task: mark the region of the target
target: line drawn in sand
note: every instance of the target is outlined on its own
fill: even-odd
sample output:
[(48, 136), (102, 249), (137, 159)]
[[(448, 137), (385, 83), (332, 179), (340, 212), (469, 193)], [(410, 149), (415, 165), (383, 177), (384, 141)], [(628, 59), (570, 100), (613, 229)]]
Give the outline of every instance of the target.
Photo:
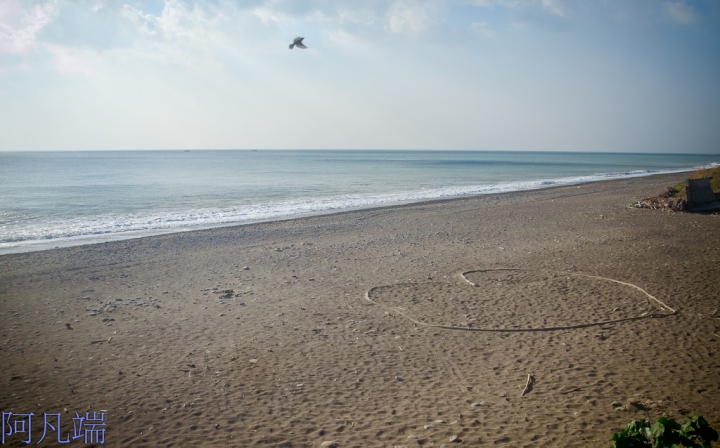
[[(558, 271), (554, 272), (563, 276), (571, 276), (608, 282), (632, 288), (640, 292), (650, 300), (658, 305), (663, 312), (655, 313), (646, 312), (641, 315), (569, 325), (563, 325), (540, 327), (516, 328), (478, 328), (472, 327), (430, 323), (421, 321), (411, 316), (401, 308), (396, 306), (387, 306), (373, 299), (373, 294), (382, 290), (401, 286), (420, 285), (424, 283), (416, 282), (397, 283), (391, 285), (373, 286), (365, 292), (364, 299), (373, 304), (402, 316), (415, 324), (420, 326), (453, 330), (481, 332), (529, 332), (552, 331), (576, 329), (640, 320), (648, 318), (662, 318), (676, 315), (678, 311), (659, 300), (644, 289), (631, 283), (601, 276), (570, 272)], [(541, 272), (536, 270), (515, 268), (502, 268), (498, 269), (482, 269), (459, 272), (459, 277), (470, 286), (475, 287), (481, 286), (468, 279), (467, 275), (475, 273), (502, 272)]]

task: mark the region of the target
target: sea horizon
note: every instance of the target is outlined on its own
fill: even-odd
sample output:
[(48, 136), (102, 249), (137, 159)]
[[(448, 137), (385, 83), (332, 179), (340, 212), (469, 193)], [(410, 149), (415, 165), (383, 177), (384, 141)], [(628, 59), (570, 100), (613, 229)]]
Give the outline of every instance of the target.
[(0, 254), (23, 252), (185, 231), (436, 200), (537, 189), (614, 179), (691, 171), (720, 164), (720, 154), (616, 153), (607, 152), (426, 150), (184, 150), (65, 151), (0, 152)]

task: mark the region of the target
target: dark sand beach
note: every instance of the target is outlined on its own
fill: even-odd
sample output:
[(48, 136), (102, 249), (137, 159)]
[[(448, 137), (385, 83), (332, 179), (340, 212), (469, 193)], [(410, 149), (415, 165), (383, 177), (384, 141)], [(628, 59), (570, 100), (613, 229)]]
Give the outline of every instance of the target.
[[(71, 430), (74, 413), (105, 412), (105, 446), (317, 446), (333, 440), (340, 447), (395, 446), (608, 446), (612, 433), (632, 419), (702, 415), (718, 430), (720, 423), (720, 310), (720, 264), (720, 216), (627, 208), (631, 202), (661, 193), (685, 177), (675, 174), (460, 199), (175, 234), (0, 257), (0, 407), (3, 412), (34, 413), (33, 444), (42, 436), (42, 413), (61, 413), (63, 435)], [(18, 434), (7, 439), (6, 446), (26, 446)], [(521, 398), (529, 374), (536, 380)], [(47, 439), (38, 446), (58, 446)]]

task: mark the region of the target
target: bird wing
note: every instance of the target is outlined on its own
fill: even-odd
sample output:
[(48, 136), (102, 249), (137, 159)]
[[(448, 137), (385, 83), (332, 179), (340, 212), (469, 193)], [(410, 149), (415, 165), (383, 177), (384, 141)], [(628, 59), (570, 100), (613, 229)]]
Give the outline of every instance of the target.
[(304, 38), (305, 37), (297, 37), (294, 39), (294, 43), (296, 44), (300, 44)]
[(299, 48), (303, 49), (307, 49), (307, 46), (301, 43), (296, 43), (295, 45)]

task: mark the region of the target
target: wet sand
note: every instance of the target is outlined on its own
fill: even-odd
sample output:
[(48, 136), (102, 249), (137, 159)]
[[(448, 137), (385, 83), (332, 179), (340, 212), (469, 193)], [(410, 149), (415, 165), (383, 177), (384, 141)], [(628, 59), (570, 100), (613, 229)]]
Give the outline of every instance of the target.
[[(628, 208), (629, 203), (658, 194), (684, 177), (680, 174), (620, 180), (544, 190), (469, 198), (176, 234), (0, 257), (0, 410), (35, 414), (32, 444), (42, 436), (42, 413), (61, 413), (63, 438), (71, 429), (74, 413), (105, 412), (105, 446), (316, 446), (333, 441), (340, 447), (391, 446), (608, 446), (611, 434), (631, 419), (702, 414), (717, 430), (720, 424), (720, 310), (720, 259), (720, 217)], [(6, 440), (6, 446), (26, 446), (16, 434)], [(521, 398), (529, 374), (535, 378), (530, 390)]]

